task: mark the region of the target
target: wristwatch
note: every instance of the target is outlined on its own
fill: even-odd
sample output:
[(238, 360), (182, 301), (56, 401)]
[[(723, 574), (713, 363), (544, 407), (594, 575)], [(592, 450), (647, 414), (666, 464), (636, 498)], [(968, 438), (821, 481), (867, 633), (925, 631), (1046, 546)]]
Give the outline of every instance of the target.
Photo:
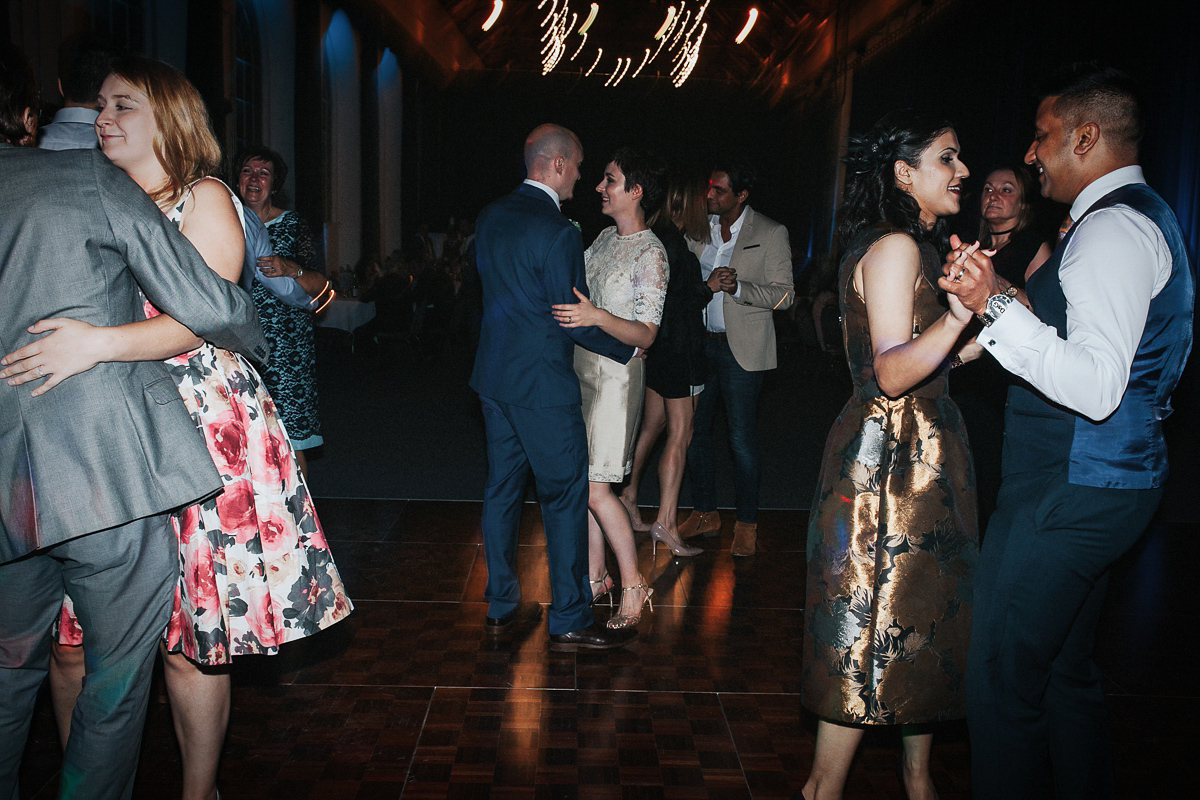
[(994, 295), (988, 298), (984, 311), (977, 316), (985, 327), (990, 327), (999, 317), (1014, 301), (1018, 292), (1015, 286), (1010, 285), (1003, 293)]

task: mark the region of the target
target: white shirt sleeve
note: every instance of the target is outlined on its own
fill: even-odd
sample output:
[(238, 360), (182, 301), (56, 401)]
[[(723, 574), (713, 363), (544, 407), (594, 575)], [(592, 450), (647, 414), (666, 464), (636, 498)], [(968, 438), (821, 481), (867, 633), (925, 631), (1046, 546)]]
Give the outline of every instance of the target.
[(1115, 206), (1090, 213), (1078, 224), (1069, 241), (1059, 269), (1059, 278), (1067, 303), (1067, 340), (1060, 339), (1054, 327), (1042, 323), (1031, 311), (1016, 303), (1010, 305), (993, 325), (981, 331), (977, 340), (1009, 371), (1026, 380), (1049, 399), (1093, 420), (1103, 420), (1117, 409), (1127, 385), (1132, 361), (1144, 329), (1150, 301), (1165, 285), (1171, 271), (1171, 257), (1162, 233), (1149, 219), (1126, 206)]

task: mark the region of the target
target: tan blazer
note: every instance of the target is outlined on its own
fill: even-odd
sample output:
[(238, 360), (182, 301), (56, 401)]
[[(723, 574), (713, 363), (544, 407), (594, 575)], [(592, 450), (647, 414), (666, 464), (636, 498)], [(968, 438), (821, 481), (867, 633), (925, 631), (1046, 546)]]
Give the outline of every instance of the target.
[[(739, 236), (728, 266), (736, 272), (740, 287), (740, 298), (736, 299), (729, 293), (722, 293), (725, 323), (729, 346), (740, 367), (748, 371), (762, 371), (777, 367), (776, 342), (772, 311), (788, 309), (794, 301), (791, 256), (787, 228), (746, 206)], [(704, 244), (689, 240), (689, 245), (698, 258), (704, 250)]]

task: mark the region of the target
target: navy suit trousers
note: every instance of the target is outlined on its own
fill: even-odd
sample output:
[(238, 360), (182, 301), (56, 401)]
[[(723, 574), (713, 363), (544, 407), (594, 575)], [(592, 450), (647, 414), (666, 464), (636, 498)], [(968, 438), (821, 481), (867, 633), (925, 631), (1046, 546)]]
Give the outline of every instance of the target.
[(517, 569), (518, 531), (527, 478), (532, 468), (543, 519), (552, 595), (548, 621), (550, 635), (583, 629), (594, 622), (588, 578), (587, 507), (587, 444), (580, 404), (528, 409), (481, 396), (487, 441), (488, 475), (484, 493), (482, 528), (488, 576), (485, 596), (489, 604), (488, 616), (500, 618), (514, 610), (521, 598)]
[(971, 739), (973, 797), (1033, 800), (1045, 796), (1052, 780), (1056, 798), (1106, 798), (1114, 796), (1111, 746), (1100, 672), (1093, 660), (1094, 642), (1110, 568), (1143, 534), (1158, 504), (1162, 489), (1107, 489), (1068, 484), (1066, 465), (1059, 472), (1031, 471), (1005, 476), (983, 545), (975, 579), (973, 620), (967, 672), (967, 713)]

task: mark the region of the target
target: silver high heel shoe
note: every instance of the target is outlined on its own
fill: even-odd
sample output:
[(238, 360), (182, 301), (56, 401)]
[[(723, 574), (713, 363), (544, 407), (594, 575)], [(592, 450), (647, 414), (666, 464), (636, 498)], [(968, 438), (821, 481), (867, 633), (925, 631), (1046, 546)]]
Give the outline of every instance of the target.
[(652, 596), (654, 592), (653, 588), (647, 587), (643, 582), (636, 585), (622, 588), (622, 602), (626, 592), (641, 590), (645, 594), (643, 602), (636, 615), (625, 615), (619, 614), (611, 618), (606, 625), (611, 629), (622, 629), (636, 626), (640, 621), (642, 614), (642, 610), (645, 606), (649, 606), (651, 612), (653, 612)]
[(702, 548), (689, 546), (683, 543), (681, 539), (673, 532), (666, 529), (660, 524), (656, 522), (650, 527), (650, 535), (653, 543), (652, 548), (652, 554), (656, 557), (657, 543), (662, 542), (675, 556), (694, 556), (704, 552)]

